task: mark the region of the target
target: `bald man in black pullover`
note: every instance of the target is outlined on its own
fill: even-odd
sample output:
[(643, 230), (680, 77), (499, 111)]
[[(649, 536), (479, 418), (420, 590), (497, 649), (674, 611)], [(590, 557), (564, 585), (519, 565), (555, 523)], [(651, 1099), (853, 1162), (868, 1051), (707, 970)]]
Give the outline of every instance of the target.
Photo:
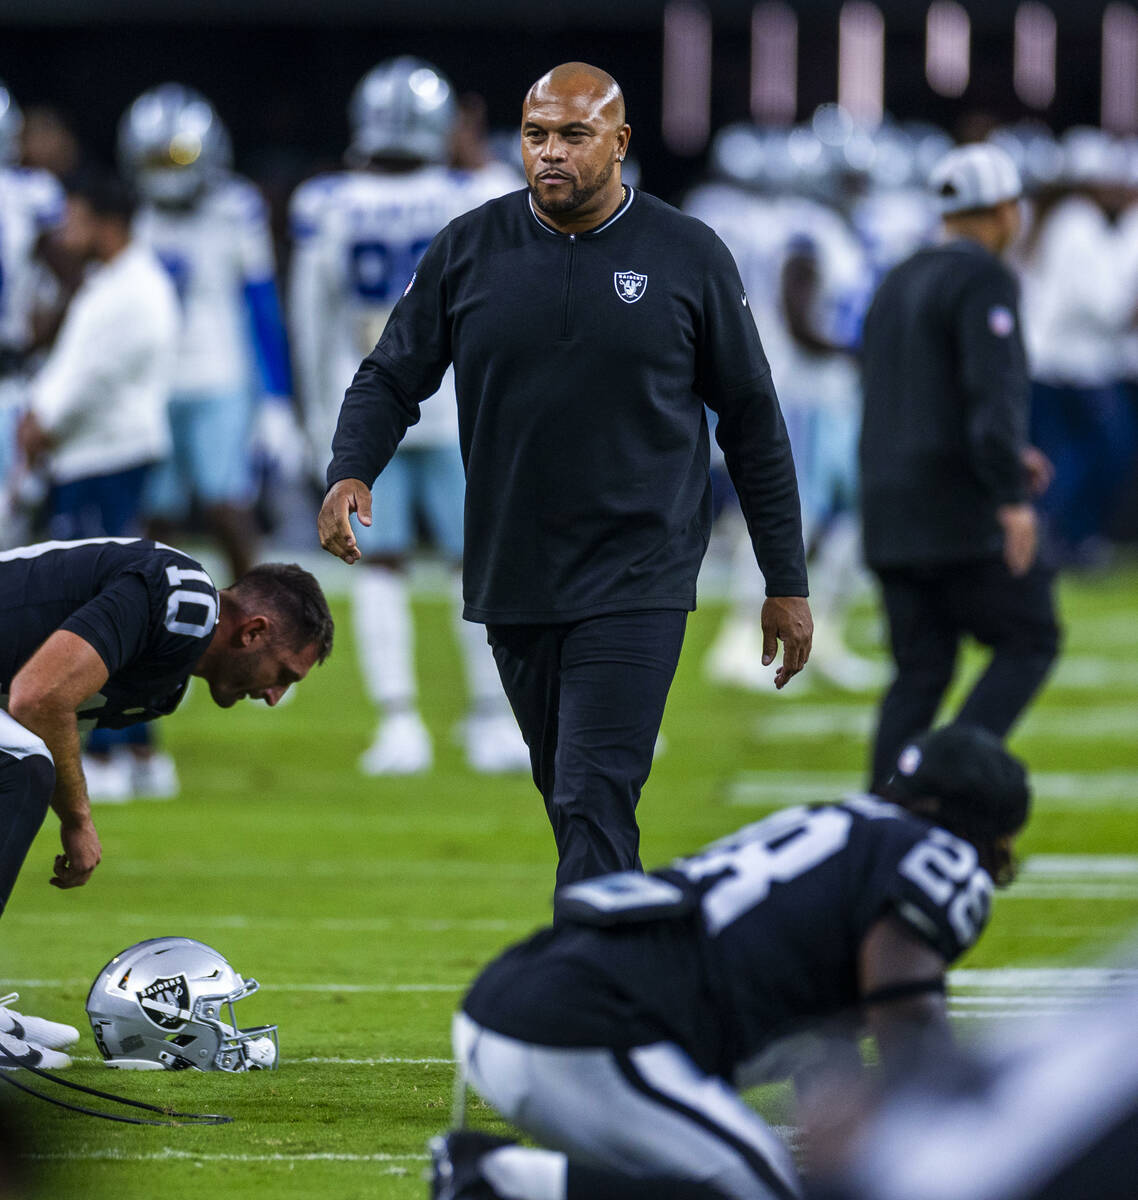
[(620, 181), (630, 135), (621, 91), (611, 76), (586, 64), (569, 62), (542, 76), (525, 97), (521, 134), (528, 186), (453, 221), (430, 245), (374, 351), (364, 361), (343, 401), (319, 524), (323, 547), (351, 564), (359, 557), (349, 518), (370, 524), (370, 486), (452, 361), (455, 367), (462, 451), (467, 474), (464, 616), (486, 625), (502, 680), (521, 727), (556, 837), (559, 883), (640, 865), (635, 808), (648, 771), (710, 527), (709, 440), (704, 404), (717, 412), (719, 441), (747, 518), (769, 596), (763, 610), (766, 662), (785, 646), (776, 682), (783, 687), (807, 662), (811, 633), (797, 486), (783, 419), (738, 271), (727, 249), (708, 227)]

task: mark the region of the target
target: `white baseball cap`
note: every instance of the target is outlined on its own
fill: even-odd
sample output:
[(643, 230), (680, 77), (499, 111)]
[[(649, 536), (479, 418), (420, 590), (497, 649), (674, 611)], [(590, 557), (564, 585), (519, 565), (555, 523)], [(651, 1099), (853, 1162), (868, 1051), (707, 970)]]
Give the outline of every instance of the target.
[(941, 213), (946, 215), (994, 207), (1006, 201), (1019, 199), (1023, 192), (1022, 180), (1013, 159), (1004, 149), (990, 142), (963, 146), (952, 150), (936, 163), (929, 175), (929, 186), (938, 202)]

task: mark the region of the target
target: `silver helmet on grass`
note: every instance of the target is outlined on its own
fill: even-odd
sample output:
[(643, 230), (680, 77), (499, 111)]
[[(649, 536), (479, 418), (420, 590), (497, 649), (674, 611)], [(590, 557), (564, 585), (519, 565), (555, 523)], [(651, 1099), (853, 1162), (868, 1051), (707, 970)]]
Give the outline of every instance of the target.
[(164, 937), (143, 941), (116, 955), (98, 974), (88, 995), (86, 1009), (99, 1050), (110, 1067), (150, 1070), (191, 1068), (232, 1072), (275, 1068), (279, 1052), (276, 1024), (239, 1030), (233, 1004), (259, 990), (255, 979), (243, 979), (220, 953), (197, 940), (183, 937)]
[(5, 84), (0, 79), (0, 165), (16, 162), (19, 156), (20, 142), (23, 126), (23, 113)]
[(177, 83), (166, 83), (149, 90), (138, 97), (122, 116), (118, 133), (118, 152), (120, 168), (134, 183), (144, 198), (158, 205), (174, 206), (191, 204), (217, 176), (232, 166), (232, 148), (229, 134), (210, 102), (193, 88)]
[(349, 161), (360, 164), (379, 158), (445, 163), (456, 118), (456, 103), (452, 86), (445, 76), (429, 62), (412, 56), (403, 56), (382, 62), (365, 75), (354, 90), (349, 105), (351, 140), (348, 152)]

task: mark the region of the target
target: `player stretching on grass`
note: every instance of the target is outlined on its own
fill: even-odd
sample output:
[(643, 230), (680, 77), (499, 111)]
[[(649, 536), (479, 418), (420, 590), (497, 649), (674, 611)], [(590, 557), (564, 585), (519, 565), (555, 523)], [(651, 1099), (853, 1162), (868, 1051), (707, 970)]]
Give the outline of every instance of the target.
[[(191, 674), (205, 679), (215, 702), (226, 709), (242, 698), (262, 699), (271, 706), (331, 652), (334, 625), (320, 586), (309, 573), (294, 565), (267, 564), (254, 568), (229, 588), (219, 590), (196, 560), (160, 543), (130, 538), (99, 538), (72, 542), (48, 542), (0, 552), (0, 914), (6, 904), (28, 850), (51, 804), (60, 819), (62, 853), (56, 856), (51, 884), (64, 889), (85, 885), (101, 859), (101, 846), (92, 818), (79, 752), (80, 731), (91, 727), (120, 728), (171, 713), (182, 699)], [(78, 1038), (72, 1028), (24, 1017), (0, 1005), (0, 1048), (30, 1066), (66, 1066), (70, 1060), (52, 1050)]]
[(786, 1043), (789, 1036), (823, 1032), (856, 1054), (856, 1032), (866, 1024), (887, 1069), (904, 1064), (919, 1044), (950, 1040), (944, 994), (946, 967), (974, 942), (987, 922), (992, 888), (1012, 879), (1011, 844), (1029, 814), (1029, 791), (1023, 767), (983, 730), (951, 725), (905, 748), (889, 786), (889, 800), (860, 795), (832, 804), (783, 810), (649, 876), (621, 873), (563, 887), (555, 897), (555, 924), (490, 964), (470, 990), (453, 1026), (461, 1076), (504, 1116), (550, 1150), (524, 1148), (474, 1131), (455, 1131), (432, 1143), (435, 1200), (784, 1200), (800, 1189), (788, 1149), (734, 1091), (807, 1066)]

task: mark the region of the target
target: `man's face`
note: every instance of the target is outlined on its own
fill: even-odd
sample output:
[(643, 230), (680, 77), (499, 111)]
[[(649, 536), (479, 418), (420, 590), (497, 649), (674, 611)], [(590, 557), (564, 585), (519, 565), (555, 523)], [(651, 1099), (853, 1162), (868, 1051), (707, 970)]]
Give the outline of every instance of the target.
[(238, 700), (247, 698), (263, 700), (270, 706), (276, 705), (290, 686), (304, 678), (317, 660), (317, 647), (313, 644), (300, 651), (291, 650), (282, 645), (261, 638), (249, 645), (229, 646), (218, 666), (207, 679), (213, 702), (224, 708), (232, 707)]
[(83, 260), (93, 257), (98, 225), (98, 219), (85, 199), (78, 196), (68, 196), (66, 204), (65, 220), (57, 236), (58, 243), (68, 252)]
[(569, 213), (585, 206), (611, 179), (618, 156), (624, 153), (629, 139), (629, 126), (618, 123), (617, 107), (594, 88), (564, 86), (539, 88), (527, 98), (522, 118), (521, 140), (524, 169), (536, 207), (550, 214)]

